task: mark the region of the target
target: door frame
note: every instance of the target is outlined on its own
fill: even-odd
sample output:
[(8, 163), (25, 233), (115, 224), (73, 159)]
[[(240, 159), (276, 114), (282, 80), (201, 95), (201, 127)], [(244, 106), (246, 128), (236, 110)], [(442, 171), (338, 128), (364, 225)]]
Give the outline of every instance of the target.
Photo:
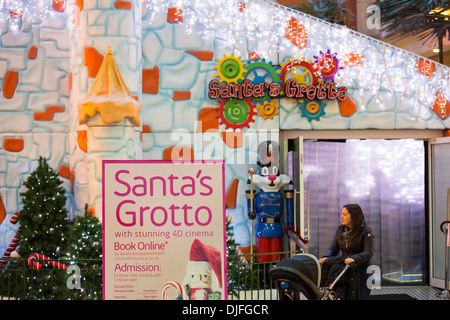
[[(437, 137), (439, 138), (430, 139), (428, 146), (428, 185), (429, 185), (428, 196), (429, 201), (428, 206), (428, 213), (429, 211), (428, 220), (428, 237), (429, 245), (428, 249), (429, 269), (429, 284), (434, 287), (441, 288), (445, 288), (445, 279), (439, 279), (434, 277), (433, 274), (434, 261), (433, 256), (433, 225), (434, 211), (433, 200), (434, 196), (433, 175), (433, 146), (440, 144), (450, 144), (450, 137)], [(449, 250), (449, 248), (446, 249)]]
[(444, 280), (432, 279), (432, 226), (431, 222), (432, 216), (432, 194), (433, 190), (431, 182), (431, 145), (439, 142), (444, 143), (450, 142), (450, 137), (444, 137), (445, 130), (377, 130), (372, 130), (280, 130), (279, 134), (279, 138), (281, 149), (281, 160), (282, 168), (287, 169), (288, 140), (300, 137), (304, 141), (356, 139), (414, 139), (428, 142), (428, 146), (426, 151), (427, 155), (427, 163), (425, 163), (428, 176), (424, 181), (425, 187), (428, 183), (428, 191), (425, 196), (429, 199), (428, 204), (425, 208), (425, 213), (428, 224), (428, 253), (426, 259), (428, 259), (428, 267), (427, 282), (433, 286), (444, 288)]
[[(305, 194), (304, 190), (303, 167), (303, 136), (298, 136), (293, 139), (298, 139), (299, 152), (298, 167), (299, 171), (297, 176), (299, 183), (299, 190), (294, 189), (294, 228), (299, 231), (300, 236), (308, 241), (309, 231), (309, 216), (306, 217), (307, 221), (305, 225), (305, 198), (300, 196)], [(289, 158), (289, 148), (288, 144), (290, 139), (292, 138), (286, 139), (280, 137), (281, 159), (280, 163), (282, 172), (288, 172), (289, 166), (288, 160)], [(294, 241), (290, 241), (290, 251), (297, 251), (296, 245)], [(308, 250), (308, 246), (306, 244), (305, 252), (306, 254)], [(298, 222), (297, 219), (297, 208), (299, 209), (298, 216)], [(309, 214), (309, 210), (307, 210), (307, 214)], [(297, 201), (299, 202), (297, 207)]]

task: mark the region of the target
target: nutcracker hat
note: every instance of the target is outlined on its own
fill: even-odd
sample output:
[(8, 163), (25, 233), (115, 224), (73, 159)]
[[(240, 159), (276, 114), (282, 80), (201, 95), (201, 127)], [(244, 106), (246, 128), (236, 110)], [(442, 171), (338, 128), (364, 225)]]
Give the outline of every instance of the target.
[(222, 286), (221, 257), (219, 250), (214, 247), (210, 245), (206, 245), (196, 238), (192, 243), (189, 257), (190, 261), (204, 261), (209, 262), (214, 272), (217, 277), (220, 286)]
[(258, 165), (261, 166), (267, 166), (269, 167), (274, 166), (278, 166), (279, 164), (279, 145), (277, 142), (273, 141), (264, 141), (266, 142), (262, 142), (259, 146), (258, 154), (259, 158)]

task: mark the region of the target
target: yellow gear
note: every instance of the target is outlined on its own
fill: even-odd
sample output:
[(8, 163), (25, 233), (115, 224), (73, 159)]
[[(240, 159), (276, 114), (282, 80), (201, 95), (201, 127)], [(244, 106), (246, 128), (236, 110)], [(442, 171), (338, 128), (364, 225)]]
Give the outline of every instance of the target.
[(278, 111), (279, 105), (273, 100), (269, 102), (267, 102), (267, 101), (262, 104), (257, 106), (258, 111), (259, 109), (258, 115), (263, 116), (265, 121), (267, 118), (273, 119), (275, 115), (279, 114)]
[(310, 101), (306, 106), (306, 110), (311, 114), (315, 114), (320, 111), (319, 106), (319, 104), (318, 103), (314, 101)]
[(245, 63), (240, 61), (240, 56), (236, 58), (232, 52), (230, 56), (222, 55), (225, 57), (222, 59), (217, 59), (218, 65), (213, 67), (219, 72), (214, 76), (219, 76), (221, 79), (221, 81), (229, 83), (237, 82), (240, 80), (244, 80), (244, 74), (248, 71), (244, 67)]
[(307, 61), (306, 62), (304, 56), (303, 58), (302, 56), (301, 61), (308, 63), (306, 64), (301, 64), (297, 67), (292, 68), (293, 73), (294, 73), (292, 77), (296, 80), (297, 84), (303, 84), (309, 86), (313, 85), (317, 82), (321, 82), (321, 78), (317, 79), (319, 72), (315, 70), (311, 60)]

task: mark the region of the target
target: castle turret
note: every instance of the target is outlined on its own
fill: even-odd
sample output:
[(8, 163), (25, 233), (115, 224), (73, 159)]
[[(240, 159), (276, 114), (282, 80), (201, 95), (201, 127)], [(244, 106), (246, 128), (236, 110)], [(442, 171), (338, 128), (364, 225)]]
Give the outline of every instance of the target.
[(102, 160), (113, 160), (111, 159), (132, 160), (136, 159), (135, 149), (135, 128), (141, 125), (140, 116), (141, 104), (132, 97), (118, 69), (112, 50), (108, 46), (104, 59), (91, 88), (87, 96), (78, 107), (78, 120), (80, 125), (87, 124), (87, 162), (89, 181), (89, 205), (94, 206), (96, 214), (101, 220), (102, 204)]

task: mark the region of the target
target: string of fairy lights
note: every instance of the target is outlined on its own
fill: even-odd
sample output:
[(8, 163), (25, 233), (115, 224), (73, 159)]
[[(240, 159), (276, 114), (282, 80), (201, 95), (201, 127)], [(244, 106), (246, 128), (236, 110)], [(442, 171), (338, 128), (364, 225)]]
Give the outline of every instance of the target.
[[(361, 111), (366, 111), (368, 97), (383, 93), (377, 97), (377, 104), (382, 112), (390, 102), (390, 94), (398, 95), (400, 103), (411, 106), (409, 112), (415, 118), (426, 118), (429, 113), (429, 108), (435, 101), (437, 92), (446, 93), (450, 83), (450, 76), (447, 68), (427, 59), (362, 34), (343, 26), (332, 24), (270, 1), (262, 0), (143, 0), (143, 12), (150, 25), (161, 13), (165, 13), (170, 8), (179, 8), (181, 24), (187, 35), (196, 35), (206, 41), (220, 40), (224, 43), (223, 47), (234, 53), (235, 56), (246, 55), (245, 50), (250, 47), (267, 61), (282, 61), (287, 58), (302, 57), (310, 60), (321, 51), (329, 49), (339, 57), (349, 53), (361, 54), (364, 58), (364, 63), (356, 67), (342, 69), (334, 79), (338, 86), (344, 86), (358, 89), (354, 96)], [(293, 17), (309, 34), (305, 40), (305, 46), (294, 46), (288, 37), (295, 36), (296, 29), (287, 30), (286, 26)], [(418, 63), (421, 58), (425, 62), (419, 67), (424, 68), (423, 72), (418, 72)], [(433, 63), (436, 67), (431, 75), (427, 74), (429, 68)]]
[[(37, 24), (42, 22), (46, 17), (51, 9), (52, 1), (50, 0), (0, 0), (0, 24), (8, 24), (11, 28), (25, 30), (29, 30), (32, 24)], [(65, 0), (58, 0), (63, 1)]]
[[(249, 48), (268, 61), (282, 61), (287, 58), (302, 57), (311, 60), (322, 51), (329, 49), (339, 57), (352, 52), (364, 55), (364, 63), (359, 66), (341, 70), (335, 78), (336, 85), (357, 88), (361, 91), (354, 96), (362, 111), (366, 108), (367, 96), (382, 92), (390, 92), (396, 94), (407, 103), (418, 102), (409, 112), (416, 118), (425, 118), (429, 108), (435, 101), (437, 92), (445, 93), (450, 83), (450, 76), (446, 68), (425, 59), (425, 67), (433, 64), (437, 66), (433, 72), (433, 76), (428, 78), (422, 73), (417, 72), (418, 61), (421, 57), (364, 35), (342, 26), (329, 23), (268, 0), (141, 0), (142, 17), (151, 28), (153, 22), (166, 16), (169, 9), (177, 8), (180, 14), (178, 28), (183, 28), (187, 36), (196, 36), (207, 42), (221, 43), (223, 48), (234, 52), (237, 57)], [(76, 4), (76, 0), (0, 0), (0, 26), (7, 24), (13, 28), (23, 30), (29, 29), (31, 25), (44, 21), (55, 5), (61, 2), (67, 3), (66, 14), (71, 15)], [(291, 19), (295, 19), (305, 30), (304, 46), (293, 45), (289, 38), (295, 37), (299, 30), (295, 28), (287, 30), (286, 27)], [(381, 96), (378, 102), (382, 111), (386, 102)]]

